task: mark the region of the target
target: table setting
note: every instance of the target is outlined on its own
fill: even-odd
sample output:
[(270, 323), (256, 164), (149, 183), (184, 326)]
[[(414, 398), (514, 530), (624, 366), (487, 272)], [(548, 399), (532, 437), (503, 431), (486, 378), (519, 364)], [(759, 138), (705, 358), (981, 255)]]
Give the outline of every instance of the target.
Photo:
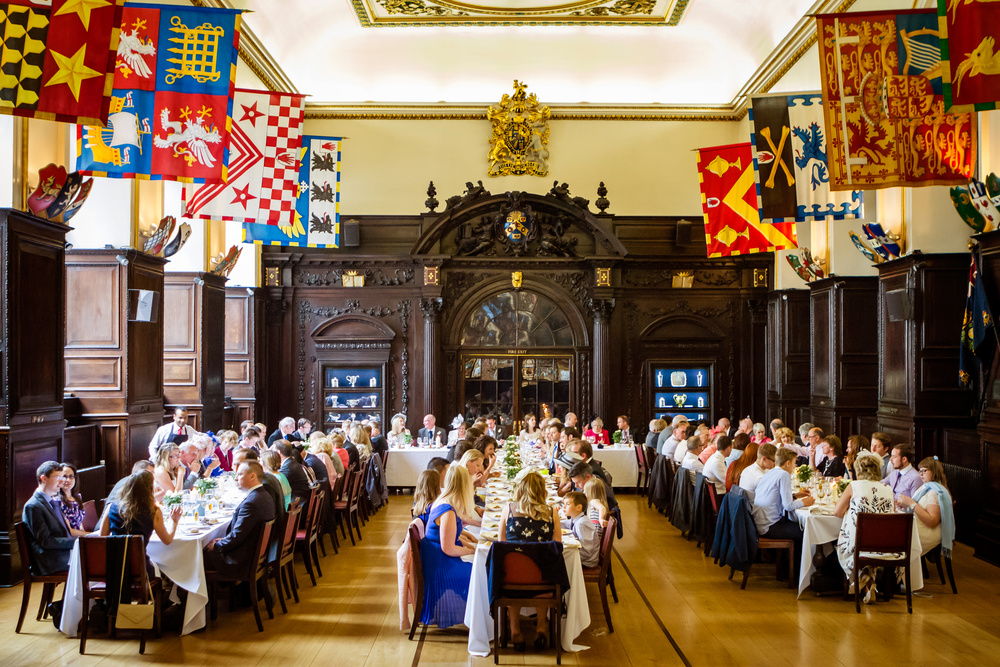
[[(477, 494), (486, 501), (481, 527), (468, 526), (467, 530), (479, 539), (475, 554), (462, 558), (473, 564), (464, 624), (469, 628), (468, 650), (470, 654), (484, 657), (490, 654), (490, 643), (493, 639), (493, 621), (490, 611), (486, 562), (492, 543), (499, 539), (500, 517), (504, 505), (509, 502), (516, 474), (522, 469), (533, 469), (546, 476), (547, 504), (558, 507), (560, 519), (564, 518), (554, 479), (549, 479), (544, 461), (544, 451), (541, 446), (526, 442), (520, 446), (510, 441), (499, 454), (494, 469), (500, 476), (491, 478), (483, 488), (477, 489)], [(570, 530), (562, 529), (563, 553), (571, 588), (566, 593), (566, 615), (561, 620), (562, 647), (564, 651), (574, 652), (588, 648), (574, 644), (574, 640), (590, 623), (590, 615), (579, 549), (580, 545)], [(532, 608), (522, 608), (522, 614), (533, 613)]]

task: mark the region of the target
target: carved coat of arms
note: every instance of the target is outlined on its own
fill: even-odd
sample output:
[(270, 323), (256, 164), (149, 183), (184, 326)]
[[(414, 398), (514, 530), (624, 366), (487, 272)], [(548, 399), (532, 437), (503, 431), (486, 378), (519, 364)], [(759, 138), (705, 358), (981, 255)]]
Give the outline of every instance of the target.
[(497, 106), (489, 106), (486, 116), (492, 125), (491, 146), (488, 156), (489, 176), (522, 175), (546, 176), (548, 172), (547, 160), (549, 156), (548, 145), (549, 134), (548, 121), (551, 113), (548, 107), (539, 105), (535, 94), (526, 95), (527, 84), (514, 80), (514, 96), (504, 94)]

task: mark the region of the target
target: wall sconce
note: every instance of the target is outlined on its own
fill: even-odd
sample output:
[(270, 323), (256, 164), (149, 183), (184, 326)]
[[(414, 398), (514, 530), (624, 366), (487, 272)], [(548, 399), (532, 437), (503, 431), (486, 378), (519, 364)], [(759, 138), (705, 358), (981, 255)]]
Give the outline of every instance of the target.
[(596, 274), (595, 277), (595, 285), (598, 287), (611, 287), (610, 268), (603, 267), (599, 267), (595, 269)]
[(364, 287), (365, 280), (364, 275), (352, 270), (353, 271), (345, 271), (342, 277), (342, 283), (343, 287)]
[(693, 272), (689, 271), (679, 271), (672, 276), (672, 287), (679, 289), (688, 289), (693, 287)]

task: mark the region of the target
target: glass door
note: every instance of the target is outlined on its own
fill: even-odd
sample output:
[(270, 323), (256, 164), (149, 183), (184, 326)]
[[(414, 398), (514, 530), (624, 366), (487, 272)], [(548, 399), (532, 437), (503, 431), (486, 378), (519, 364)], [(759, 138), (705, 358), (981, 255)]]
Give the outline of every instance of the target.
[(507, 433), (517, 433), (522, 427), (524, 415), (533, 413), (539, 421), (547, 417), (557, 417), (561, 419), (570, 408), (571, 356), (501, 355), (464, 355), (463, 360), (464, 413), (467, 422), (493, 413), (504, 426)]

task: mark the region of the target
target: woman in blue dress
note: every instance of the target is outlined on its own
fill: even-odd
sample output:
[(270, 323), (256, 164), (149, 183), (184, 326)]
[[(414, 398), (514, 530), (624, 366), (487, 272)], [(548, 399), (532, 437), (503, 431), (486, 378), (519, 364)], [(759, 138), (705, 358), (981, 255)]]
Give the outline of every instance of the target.
[[(174, 538), (182, 512), (180, 505), (175, 505), (169, 513), (170, 528), (168, 529), (162, 512), (153, 499), (153, 475), (146, 470), (130, 476), (123, 487), (118, 500), (112, 503), (101, 527), (101, 536), (109, 536), (142, 535), (144, 544), (147, 546), (152, 534), (155, 531), (164, 545), (169, 545)], [(152, 565), (147, 555), (147, 568), (152, 576)]]
[(442, 493), (432, 505), (429, 512), (425, 535), (421, 542), (421, 556), (424, 581), (424, 605), (420, 622), (445, 628), (464, 623), (465, 613), (473, 564), (461, 560), (462, 556), (474, 554), (476, 546), (467, 538), (463, 538), (461, 516), (468, 516), (475, 511), (472, 481), (468, 471), (464, 466), (453, 465), (448, 468)]

